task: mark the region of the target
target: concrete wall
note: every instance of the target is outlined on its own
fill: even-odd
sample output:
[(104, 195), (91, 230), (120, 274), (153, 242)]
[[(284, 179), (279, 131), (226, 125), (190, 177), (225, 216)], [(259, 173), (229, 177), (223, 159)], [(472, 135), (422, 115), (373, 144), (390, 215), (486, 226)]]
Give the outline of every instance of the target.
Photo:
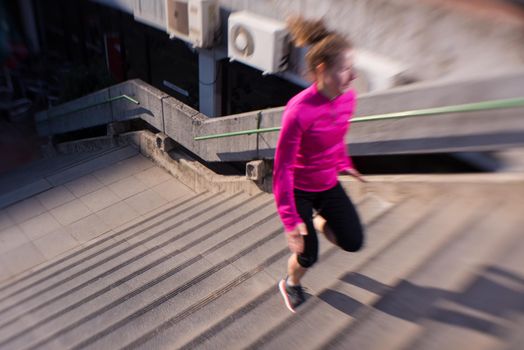
[(437, 82), (422, 82), (392, 89), (388, 91), (375, 92), (359, 95), (356, 115), (361, 116), (375, 114), (387, 113), (449, 105), (464, 104), (490, 100), (524, 97), (524, 68), (511, 74), (505, 74), (501, 75), (491, 74), (485, 77), (477, 77), (456, 82), (441, 81)]
[[(38, 113), (36, 117), (36, 122), (37, 130), (41, 136), (45, 136), (72, 131), (99, 125), (104, 125), (112, 121), (112, 116), (110, 104), (102, 104), (87, 108), (86, 107), (108, 100), (110, 96), (109, 89), (103, 89), (83, 97), (52, 108), (45, 112)], [(75, 111), (80, 109), (84, 109), (76, 112)]]
[[(352, 154), (362, 155), (412, 153), (487, 150), (509, 147), (524, 142), (524, 108), (514, 108), (476, 112), (455, 113), (393, 120), (353, 123), (346, 139)], [(524, 97), (522, 86), (524, 86), (524, 69), (518, 73), (487, 78), (479, 78), (458, 82), (419, 83), (382, 92), (362, 95), (358, 100), (356, 116), (362, 116), (405, 111), (451, 105), (465, 104), (490, 100)]]
[(221, 6), (234, 10), (247, 9), (271, 17), (283, 19), (288, 15), (300, 13), (306, 17), (315, 18), (323, 17), (329, 26), (351, 37), (357, 48), (368, 50), (376, 55), (404, 64), (408, 70), (405, 75), (419, 80), (450, 79), (456, 80), (493, 73), (509, 72), (524, 66), (524, 10), (520, 7), (501, 4), (499, 2), (482, 0), (458, 1), (408, 0), (272, 0), (220, 0)]
[(110, 88), (110, 93), (111, 97), (116, 97), (124, 94), (132, 97), (140, 101), (140, 105), (136, 105), (124, 99), (118, 100), (111, 103), (113, 118), (114, 121), (121, 121), (140, 118), (147, 122), (152, 126), (160, 131), (164, 131), (164, 124), (162, 100), (170, 96), (169, 95), (153, 87), (146, 84), (141, 84), (134, 80), (127, 83), (120, 84)]
[[(442, 0), (297, 0), (219, 0), (221, 7), (226, 11), (247, 10), (276, 19), (284, 19), (291, 14), (301, 14), (306, 17), (315, 18), (323, 17), (329, 26), (351, 37), (358, 49), (374, 56), (373, 62), (358, 62), (367, 75), (382, 74), (385, 68), (400, 66), (407, 69), (398, 80), (411, 79), (422, 81), (439, 79), (458, 80), (494, 73), (510, 72), (524, 66), (524, 11), (521, 6), (490, 0)], [(115, 7), (127, 8), (132, 7), (136, 18), (160, 29), (165, 29), (165, 15), (164, 0), (107, 1), (101, 3), (115, 3)]]
[[(85, 105), (85, 101), (80, 99), (52, 109), (46, 114), (40, 114), (37, 119), (40, 132), (44, 135), (76, 130), (80, 127), (94, 126), (106, 121), (142, 118), (180, 144), (207, 161), (240, 161), (273, 157), (278, 136), (278, 132), (239, 136), (195, 142), (194, 137), (222, 133), (280, 126), (283, 108), (275, 108), (218, 118), (210, 118), (139, 80), (133, 80), (87, 96), (86, 101), (109, 95), (113, 96), (125, 93), (139, 100), (139, 106), (124, 100), (116, 101), (100, 107), (99, 114), (90, 110), (67, 116), (52, 117), (58, 112)], [(352, 155), (447, 152), (452, 151), (490, 150), (524, 144), (524, 107), (471, 113), (458, 113), (421, 117), (353, 123), (346, 140)], [(517, 74), (454, 83), (421, 84), (360, 96), (358, 102), (357, 116), (477, 102), (487, 100), (521, 97), (524, 84), (524, 70)]]

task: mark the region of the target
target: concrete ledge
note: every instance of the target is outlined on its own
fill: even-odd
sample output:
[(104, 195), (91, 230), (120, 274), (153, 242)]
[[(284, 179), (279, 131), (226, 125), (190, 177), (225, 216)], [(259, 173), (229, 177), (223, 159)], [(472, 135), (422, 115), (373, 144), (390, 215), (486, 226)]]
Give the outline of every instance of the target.
[[(390, 175), (366, 176), (367, 183), (361, 183), (349, 176), (341, 176), (339, 180), (354, 200), (362, 199), (371, 195), (376, 195), (383, 199), (393, 203), (409, 196), (428, 196), (435, 195), (443, 191), (453, 191), (453, 188), (485, 193), (486, 200), (490, 199), (490, 192), (504, 190), (511, 196), (515, 194), (524, 196), (524, 174), (512, 173), (509, 174), (463, 174), (441, 175)], [(175, 149), (168, 153), (159, 149), (156, 143), (156, 135), (148, 131), (141, 131), (126, 134), (124, 137), (137, 144), (141, 153), (152, 159), (159, 165), (185, 184), (197, 192), (203, 191), (220, 192), (218, 191), (235, 192), (242, 191), (252, 194), (262, 192), (272, 193), (272, 178), (264, 178), (260, 185), (259, 185), (243, 176), (228, 176), (218, 175), (184, 153)]]
[[(436, 184), (443, 183), (447, 184), (452, 183), (463, 184), (467, 183), (476, 184), (524, 184), (524, 173), (472, 173), (470, 174), (431, 174), (399, 175), (376, 175), (366, 176), (367, 183), (378, 183), (382, 182), (395, 183), (434, 183)], [(342, 181), (354, 182), (353, 178), (349, 176), (341, 176), (338, 178)]]
[(96, 103), (105, 101), (110, 98), (109, 89), (103, 89), (83, 97), (52, 108), (47, 111), (47, 119), (50, 130), (53, 134), (64, 133), (75, 130), (106, 124), (112, 121), (110, 103), (105, 103), (75, 112), (74, 111)]
[(140, 131), (122, 135), (123, 138), (127, 138), (129, 142), (134, 142), (139, 147), (140, 153), (147, 157), (152, 159), (157, 165), (163, 168), (176, 178), (192, 189), (196, 192), (208, 191), (213, 192), (219, 192), (223, 191), (231, 193), (235, 193), (241, 191), (250, 194), (260, 193), (261, 191), (270, 192), (271, 188), (271, 181), (263, 182), (260, 186), (249, 180), (244, 176), (227, 176), (219, 175), (210, 170), (184, 152), (174, 149), (167, 153), (157, 146), (157, 135), (147, 131)]
[(120, 121), (141, 118), (159, 131), (164, 131), (164, 115), (162, 103), (163, 99), (169, 96), (163, 92), (139, 80), (131, 80), (121, 84), (111, 87), (110, 92), (111, 97), (116, 97), (124, 94), (132, 97), (140, 101), (140, 106), (123, 99), (111, 102), (113, 120)]
[(462, 81), (451, 82), (444, 80), (436, 80), (429, 82), (422, 82), (398, 87), (385, 91), (362, 94), (358, 97), (356, 116), (361, 116), (405, 111), (410, 110), (438, 107), (446, 105), (466, 104), (488, 100), (515, 98), (523, 97), (522, 87), (524, 83), (524, 70), (521, 69), (510, 74), (496, 75), (488, 75)]
[(207, 156), (206, 150), (197, 148), (202, 145), (197, 145), (193, 139), (202, 124), (208, 117), (202, 114), (172, 97), (170, 97), (162, 100), (163, 104), (165, 128), (165, 134), (194, 153)]
[[(247, 135), (201, 141), (193, 141), (200, 151), (208, 150), (207, 160), (232, 161), (240, 161), (262, 159), (272, 159), (274, 156), (274, 150), (279, 136), (278, 132)], [(280, 126), (284, 107), (278, 107), (264, 110), (246, 113), (219, 118), (206, 119), (194, 137), (208, 135), (239, 131), (251, 130), (259, 128), (267, 128)], [(212, 154), (209, 149), (213, 150)]]
[[(59, 133), (111, 122), (141, 118), (207, 162), (226, 161), (244, 161), (273, 158), (279, 132), (247, 135), (201, 141), (195, 141), (193, 137), (280, 126), (284, 108), (280, 107), (217, 118), (210, 118), (157, 89), (139, 80), (131, 80), (86, 97), (86, 101), (80, 99), (37, 116), (38, 130), (44, 133)], [(425, 117), (372, 121), (353, 124), (346, 140), (351, 155), (357, 156), (362, 155), (445, 152), (464, 151), (483, 151), (511, 147), (524, 144), (524, 107), (471, 113), (457, 113)], [(510, 75), (481, 78), (457, 83), (441, 82), (397, 88), (381, 93), (365, 94), (359, 97), (357, 116), (475, 102), (494, 99), (522, 97), (521, 87), (524, 83), (524, 70)], [(109, 104), (110, 110), (99, 110), (100, 114), (80, 112), (67, 118), (52, 118), (54, 112), (80, 105), (105, 94), (112, 96), (127, 94), (139, 100), (139, 106), (124, 100), (115, 101)]]
[[(258, 193), (262, 191), (272, 193), (272, 180), (270, 175), (261, 179), (259, 175), (256, 181), (251, 181), (245, 176), (230, 176), (218, 175), (181, 150), (174, 148), (166, 152), (158, 142), (159, 137), (165, 141), (166, 135), (161, 133), (155, 134), (149, 131), (136, 131), (123, 134), (116, 137), (102, 137), (60, 144), (56, 146), (60, 153), (76, 153), (80, 152), (107, 149), (119, 145), (132, 145), (144, 155), (149, 158), (196, 192), (206, 191), (215, 192), (225, 191), (231, 193), (242, 191), (251, 194)], [(489, 201), (492, 191), (503, 191), (510, 198), (515, 195), (524, 197), (524, 173), (497, 173), (495, 174), (463, 174), (441, 175), (390, 175), (366, 176), (367, 183), (361, 183), (349, 176), (341, 176), (340, 181), (355, 201), (374, 195), (393, 203), (409, 196), (432, 196), (444, 191), (469, 190), (483, 194), (480, 198), (484, 198)], [(20, 191), (40, 192), (45, 186), (38, 185), (36, 190), (32, 187)], [(252, 163), (262, 165), (264, 161)]]
[[(459, 113), (429, 117), (413, 118), (355, 123), (346, 140), (352, 155), (393, 154), (442, 151), (479, 150), (508, 147), (518, 144), (524, 133), (524, 123), (520, 117), (523, 109), (502, 110), (470, 113)], [(239, 136), (201, 141), (194, 141), (194, 137), (222, 133), (280, 126), (284, 108), (280, 107), (217, 118), (210, 118), (186, 106), (176, 99), (170, 97), (163, 100), (165, 131), (167, 135), (206, 161), (244, 161), (260, 159), (272, 159), (279, 132)], [(440, 82), (397, 88), (384, 92), (360, 95), (358, 102), (357, 116), (388, 112), (401, 111), (447, 105), (470, 103), (485, 100), (518, 97), (522, 95), (519, 88), (524, 81), (524, 70), (509, 75), (480, 78), (456, 83)], [(138, 90), (149, 88), (144, 82), (133, 81)], [(399, 140), (403, 144), (394, 143)]]
[(422, 196), (426, 198), (443, 192), (468, 191), (479, 194), (479, 198), (483, 198), (488, 202), (494, 192), (503, 193), (507, 194), (508, 199), (513, 196), (521, 197), (524, 196), (524, 173), (501, 173), (491, 174), (487, 173), (485, 174), (461, 174), (398, 175), (387, 175), (365, 176), (367, 183), (362, 183), (355, 179), (349, 176), (340, 176), (339, 180), (343, 186), (354, 200), (373, 194), (391, 202), (396, 202), (402, 198)]

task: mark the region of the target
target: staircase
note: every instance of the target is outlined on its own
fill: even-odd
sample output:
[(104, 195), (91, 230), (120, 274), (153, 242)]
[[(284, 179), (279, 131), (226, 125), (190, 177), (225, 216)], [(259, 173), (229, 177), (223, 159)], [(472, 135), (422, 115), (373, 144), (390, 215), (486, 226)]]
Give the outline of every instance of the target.
[[(82, 160), (61, 170), (62, 180), (55, 183), (53, 188), (25, 200), (34, 202), (31, 207), (21, 201), (0, 211), (0, 240), (4, 233), (20, 228), (30, 241), (0, 254), (3, 263), (12, 257), (9, 268), (17, 261), (21, 266), (0, 282), (0, 349), (230, 349), (249, 348), (286, 349), (290, 348), (421, 349), (517, 349), (522, 340), (520, 333), (524, 324), (524, 235), (521, 211), (524, 201), (522, 181), (443, 181), (439, 184), (412, 179), (403, 184), (400, 176), (393, 182), (380, 183), (371, 176), (368, 190), (356, 191), (357, 183), (344, 181), (343, 185), (352, 195), (366, 228), (366, 245), (359, 253), (345, 253), (321, 238), (320, 262), (312, 268), (303, 281), (309, 292), (308, 301), (293, 315), (285, 308), (275, 284), (284, 276), (288, 253), (272, 195), (264, 193), (249, 195), (243, 192), (195, 192), (129, 147), (120, 147), (98, 155), (84, 156)], [(65, 250), (54, 254), (40, 246), (37, 231), (45, 227), (33, 221), (47, 214), (53, 217), (74, 240)], [(46, 257), (31, 265), (12, 258), (19, 255), (29, 260), (28, 244)], [(66, 208), (75, 208), (82, 203), (90, 210), (88, 216), (78, 219)], [(25, 208), (23, 216), (17, 215), (16, 206)], [(36, 202), (42, 203), (43, 209), (36, 211)], [(74, 195), (65, 200), (66, 191)], [(399, 189), (391, 196), (393, 185)], [(48, 244), (61, 245), (57, 239)], [(110, 192), (117, 198), (110, 202)]]

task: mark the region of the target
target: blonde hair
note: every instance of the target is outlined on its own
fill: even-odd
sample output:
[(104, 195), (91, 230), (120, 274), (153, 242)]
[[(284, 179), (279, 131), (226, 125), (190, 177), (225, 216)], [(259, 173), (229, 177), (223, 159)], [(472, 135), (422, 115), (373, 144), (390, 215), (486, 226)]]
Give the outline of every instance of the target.
[(306, 55), (306, 60), (309, 71), (313, 72), (319, 64), (324, 63), (330, 68), (333, 64), (337, 57), (345, 51), (352, 48), (352, 44), (349, 39), (333, 31), (329, 31), (322, 20), (307, 20), (301, 16), (288, 18), (287, 23), (294, 45), (298, 47), (311, 46)]

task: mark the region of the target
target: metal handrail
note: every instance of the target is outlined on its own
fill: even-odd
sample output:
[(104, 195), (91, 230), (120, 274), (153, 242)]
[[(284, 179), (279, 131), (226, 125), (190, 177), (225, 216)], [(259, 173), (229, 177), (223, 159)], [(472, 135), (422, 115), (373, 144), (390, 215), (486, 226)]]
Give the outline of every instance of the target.
[(123, 95), (118, 96), (94, 103), (78, 108), (74, 110), (63, 113), (55, 114), (50, 114), (50, 117), (60, 117), (66, 115), (75, 113), (89, 109), (93, 107), (107, 103), (108, 103), (121, 99), (125, 99), (129, 101), (138, 105), (140, 104), (140, 102), (127, 95), (123, 94)]
[[(487, 101), (465, 104), (431, 108), (407, 111), (366, 116), (352, 118), (349, 122), (355, 123), (376, 120), (398, 119), (410, 117), (427, 116), (442, 114), (468, 112), (521, 107), (524, 107), (524, 98), (513, 98), (511, 99), (504, 99)], [(282, 127), (271, 127), (269, 128), (263, 128), (241, 131), (195, 137), (194, 140), (196, 141), (221, 138), (244, 135), (258, 134), (279, 131)]]

